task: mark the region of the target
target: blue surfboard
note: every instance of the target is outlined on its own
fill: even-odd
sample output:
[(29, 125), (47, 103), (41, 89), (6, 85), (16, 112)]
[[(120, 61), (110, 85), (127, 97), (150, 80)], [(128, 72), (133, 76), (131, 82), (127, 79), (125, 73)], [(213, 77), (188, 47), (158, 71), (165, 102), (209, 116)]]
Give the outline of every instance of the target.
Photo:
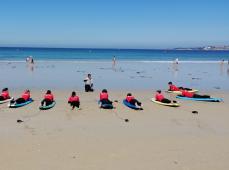
[(99, 106), (100, 105), (101, 104), (101, 106), (101, 108), (106, 109), (113, 109), (115, 107), (111, 104), (102, 104), (101, 103), (101, 102), (102, 101), (98, 101)]
[(134, 105), (133, 105), (130, 103), (125, 99), (124, 98), (123, 103), (124, 105), (132, 109), (137, 110), (141, 110), (143, 109), (138, 107)]
[(9, 108), (15, 108), (22, 107), (29, 104), (33, 102), (33, 100), (31, 97), (29, 100), (23, 103), (17, 104), (18, 103), (9, 104)]
[(224, 100), (221, 98), (194, 98), (184, 97), (179, 95), (177, 96), (176, 97), (176, 98), (186, 100), (199, 101), (214, 102), (220, 102)]
[(40, 106), (39, 109), (42, 110), (46, 110), (50, 109), (54, 107), (56, 103), (57, 102), (53, 101), (52, 104), (45, 106)]

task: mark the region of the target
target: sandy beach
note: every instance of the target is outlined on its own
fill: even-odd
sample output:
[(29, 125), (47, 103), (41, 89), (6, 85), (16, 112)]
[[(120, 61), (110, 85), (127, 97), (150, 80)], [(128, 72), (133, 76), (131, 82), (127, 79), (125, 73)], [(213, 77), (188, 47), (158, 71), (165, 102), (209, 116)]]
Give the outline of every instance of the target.
[[(229, 170), (229, 15), (229, 1), (223, 0), (199, 1), (191, 0), (187, 1), (181, 0), (145, 1), (135, 0), (85, 1), (45, 0), (33, 1), (6, 0), (0, 2), (0, 145), (0, 170)], [(80, 97), (80, 108), (72, 109), (79, 106)]]
[[(68, 55), (69, 59), (53, 60), (49, 58), (35, 60), (35, 64), (29, 64), (22, 60), (0, 60), (0, 69), (0, 89), (8, 86), (11, 97), (18, 98), (25, 89), (29, 88), (34, 102), (21, 108), (13, 109), (7, 108), (7, 104), (0, 104), (0, 170), (48, 170), (52, 169), (59, 170), (67, 169), (94, 170), (115, 170), (119, 169), (132, 170), (150, 170), (155, 169), (164, 170), (198, 170), (206, 169), (213, 170), (217, 169), (228, 170), (229, 146), (229, 118), (228, 114), (229, 108), (229, 67), (227, 63), (222, 64), (217, 61), (199, 60), (193, 60), (179, 61), (179, 65), (170, 60), (142, 60), (140, 56), (155, 54), (148, 51), (141, 51), (139, 60), (118, 60), (114, 66), (110, 60), (105, 60), (98, 55), (98, 59), (84, 60), (71, 60), (72, 50), (68, 52), (61, 53), (56, 56)], [(225, 99), (220, 103), (212, 103), (177, 100), (182, 104), (180, 108), (172, 108), (155, 104), (150, 100), (158, 89), (167, 90), (169, 80), (178, 86), (183, 86), (200, 90), (200, 94), (209, 94), (213, 97)], [(114, 110), (101, 110), (98, 106), (99, 92), (104, 88), (108, 89), (111, 100), (118, 100)], [(56, 106), (50, 110), (39, 111), (40, 102), (47, 89), (52, 89), (56, 102)], [(122, 101), (129, 91), (143, 103), (144, 111), (135, 111), (123, 105)], [(66, 101), (74, 89), (80, 97), (82, 110), (72, 110)], [(92, 74), (95, 92), (91, 93), (84, 93), (84, 79), (88, 73)], [(32, 49), (42, 56), (56, 54), (56, 50), (48, 49)], [(166, 97), (176, 101), (175, 95), (166, 93)], [(130, 55), (139, 55), (131, 50)], [(10, 51), (10, 54), (17, 56), (18, 54)], [(198, 114), (193, 114), (192, 111), (198, 111)], [(18, 124), (17, 119), (24, 122)], [(106, 49), (102, 54), (107, 55)]]
[[(72, 89), (67, 90), (53, 90), (57, 104), (53, 109), (45, 111), (39, 111), (38, 107), (44, 91), (36, 90), (32, 90), (32, 96), (35, 101), (29, 105), (16, 109), (12, 109), (6, 108), (7, 104), (0, 105), (0, 170), (48, 170), (52, 169), (59, 170), (65, 169), (96, 170), (115, 170), (119, 169), (132, 170), (150, 170), (154, 169), (187, 170), (197, 170), (204, 169), (213, 170), (217, 169), (221, 170), (225, 170), (229, 169), (229, 149), (228, 145), (229, 141), (229, 117), (228, 113), (229, 109), (229, 95), (228, 91), (210, 91), (201, 93), (208, 93), (215, 97), (220, 97), (224, 99), (224, 102), (218, 103), (212, 103), (185, 101), (179, 100), (181, 107), (177, 108), (171, 108), (155, 104), (150, 101), (153, 91), (130, 91), (143, 103), (144, 111), (135, 111), (128, 108), (122, 104), (122, 99), (126, 96), (126, 91), (110, 91), (110, 99), (120, 101), (115, 104), (116, 109), (112, 110), (103, 110), (98, 108), (98, 91), (93, 93), (77, 92), (80, 96), (82, 110), (71, 110), (66, 101)], [(11, 94), (15, 97), (20, 95), (20, 91), (16, 91)], [(172, 100), (175, 96), (166, 94)], [(18, 118), (25, 122), (17, 123)], [(199, 114), (193, 114), (194, 109)], [(123, 120), (128, 118), (129, 122)]]

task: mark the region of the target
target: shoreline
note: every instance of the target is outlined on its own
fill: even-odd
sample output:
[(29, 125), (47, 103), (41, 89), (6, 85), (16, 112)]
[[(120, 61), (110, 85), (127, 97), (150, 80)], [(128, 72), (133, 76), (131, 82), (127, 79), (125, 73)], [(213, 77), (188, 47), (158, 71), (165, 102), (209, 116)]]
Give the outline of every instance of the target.
[[(107, 59), (108, 60), (100, 59), (90, 59), (86, 60), (82, 59), (74, 59), (76, 60), (68, 59), (61, 59), (57, 60), (53, 59), (41, 60), (37, 59), (39, 60), (35, 60), (35, 63), (101, 63), (112, 64), (112, 61)], [(157, 63), (174, 64), (176, 65), (173, 60), (133, 60), (126, 60), (122, 59), (115, 62), (122, 63)], [(192, 60), (179, 60), (179, 64), (223, 64), (227, 65), (228, 64), (227, 61), (224, 61), (224, 63), (220, 63), (223, 61), (213, 60)], [(26, 63), (26, 61), (20, 60), (0, 60), (0, 63)]]

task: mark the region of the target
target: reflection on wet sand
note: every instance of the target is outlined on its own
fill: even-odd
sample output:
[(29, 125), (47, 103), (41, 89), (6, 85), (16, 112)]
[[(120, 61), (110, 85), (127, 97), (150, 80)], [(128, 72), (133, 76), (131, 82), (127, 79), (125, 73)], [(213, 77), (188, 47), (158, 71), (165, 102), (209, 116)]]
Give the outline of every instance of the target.
[(178, 77), (178, 70), (179, 72), (178, 64), (176, 63), (172, 63), (172, 69), (173, 77), (176, 78)]
[(224, 75), (224, 62), (220, 62), (220, 75)]
[[(219, 75), (219, 63), (211, 64), (182, 63), (178, 64), (164, 63), (154, 63), (132, 62), (119, 62), (113, 69), (110, 62), (82, 63), (53, 62), (36, 62), (36, 64), (26, 64), (22, 62), (15, 62), (11, 64), (4, 63), (1, 66), (0, 77), (6, 77), (0, 81), (2, 85), (6, 85), (12, 88), (31, 87), (42, 89), (43, 88), (66, 88), (83, 89), (82, 79), (84, 78), (84, 73), (89, 72), (95, 75), (94, 80), (96, 89), (106, 88), (113, 89), (162, 89), (167, 88), (167, 83), (170, 81), (186, 86), (190, 86), (199, 90), (202, 89), (211, 89), (215, 86), (219, 86), (223, 89), (228, 89), (229, 78), (228, 80), (229, 72), (229, 65), (227, 68), (224, 63), (224, 69), (227, 73), (223, 75)], [(16, 66), (13, 70), (12, 66)], [(33, 73), (32, 76), (28, 73)]]
[(228, 65), (227, 71), (227, 75), (229, 78), (229, 67)]
[(34, 70), (34, 64), (32, 63), (27, 63), (27, 67), (30, 72), (33, 72)]

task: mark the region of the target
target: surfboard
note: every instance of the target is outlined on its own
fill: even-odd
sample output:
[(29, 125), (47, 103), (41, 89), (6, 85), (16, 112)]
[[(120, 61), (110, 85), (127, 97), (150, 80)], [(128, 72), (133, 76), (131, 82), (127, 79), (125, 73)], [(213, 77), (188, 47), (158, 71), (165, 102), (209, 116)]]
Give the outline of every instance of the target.
[(130, 103), (125, 99), (124, 98), (123, 103), (124, 105), (132, 109), (137, 110), (141, 110), (143, 109), (137, 106), (133, 105)]
[(178, 107), (181, 105), (178, 103), (165, 103), (158, 101), (155, 100), (155, 98), (152, 98), (151, 101), (158, 104), (165, 106), (174, 107)]
[(113, 109), (115, 107), (111, 104), (101, 104), (101, 101), (98, 101), (98, 103), (100, 106), (100, 108), (107, 109)]
[[(183, 93), (180, 91), (172, 91), (168, 90), (168, 91), (165, 92), (171, 93), (178, 94), (178, 95)], [(187, 91), (193, 93), (195, 93), (199, 91), (195, 89), (194, 89)]]
[(193, 98), (185, 97), (178, 95), (177, 94), (176, 98), (186, 100), (199, 101), (214, 102), (220, 102), (224, 100), (221, 98)]
[(57, 102), (53, 101), (52, 104), (46, 106), (44, 105), (45, 106), (40, 106), (39, 109), (42, 110), (46, 110), (50, 109), (54, 107), (56, 103)]
[(15, 98), (11, 97), (12, 98), (0, 101), (0, 105), (1, 104), (9, 102)]
[(18, 104), (16, 103), (12, 103), (14, 104), (9, 103), (9, 106), (8, 104), (9, 108), (15, 108), (22, 107), (29, 104), (33, 102), (33, 100), (31, 97), (29, 100), (23, 103)]

